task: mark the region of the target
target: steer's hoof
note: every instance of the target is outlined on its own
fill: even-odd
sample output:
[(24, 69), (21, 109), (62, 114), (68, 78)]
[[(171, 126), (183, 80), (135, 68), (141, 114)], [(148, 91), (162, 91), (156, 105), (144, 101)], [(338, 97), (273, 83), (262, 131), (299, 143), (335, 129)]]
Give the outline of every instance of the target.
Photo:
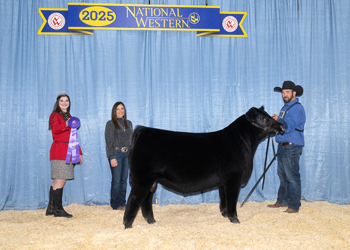
[(233, 217), (235, 218), (229, 218), (231, 222), (237, 224), (241, 222), (237, 219), (239, 218)]
[(221, 212), (222, 216), (226, 218), (227, 216), (227, 212), (225, 211), (223, 211)]
[(150, 224), (152, 224), (156, 222), (154, 218), (149, 219), (145, 220)]
[(125, 223), (125, 220), (123, 224), (125, 225), (125, 229), (132, 228), (132, 223)]

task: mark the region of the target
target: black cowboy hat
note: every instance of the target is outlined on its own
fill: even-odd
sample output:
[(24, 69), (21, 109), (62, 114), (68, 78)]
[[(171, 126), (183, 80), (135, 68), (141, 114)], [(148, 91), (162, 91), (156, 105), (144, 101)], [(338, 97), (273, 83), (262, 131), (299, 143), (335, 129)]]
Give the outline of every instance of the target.
[(299, 85), (295, 85), (294, 82), (290, 81), (284, 81), (283, 86), (282, 84), (282, 88), (278, 87), (276, 87), (275, 86), (274, 91), (278, 92), (282, 92), (282, 90), (287, 89), (293, 89), (291, 90), (296, 91), (296, 96), (301, 96), (303, 93), (303, 88)]

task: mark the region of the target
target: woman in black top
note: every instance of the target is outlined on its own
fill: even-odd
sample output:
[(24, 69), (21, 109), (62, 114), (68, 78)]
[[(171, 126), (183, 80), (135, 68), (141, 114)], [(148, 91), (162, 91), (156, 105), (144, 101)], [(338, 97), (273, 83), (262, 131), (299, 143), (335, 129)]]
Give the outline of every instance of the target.
[(112, 119), (107, 122), (105, 130), (106, 150), (107, 158), (108, 158), (112, 175), (111, 188), (111, 200), (110, 204), (113, 209), (124, 210), (126, 202), (126, 192), (128, 172), (129, 167), (128, 164), (128, 157), (131, 144), (131, 138), (133, 130), (131, 121), (127, 120), (127, 115), (126, 111), (125, 106), (122, 102), (116, 102), (112, 109)]

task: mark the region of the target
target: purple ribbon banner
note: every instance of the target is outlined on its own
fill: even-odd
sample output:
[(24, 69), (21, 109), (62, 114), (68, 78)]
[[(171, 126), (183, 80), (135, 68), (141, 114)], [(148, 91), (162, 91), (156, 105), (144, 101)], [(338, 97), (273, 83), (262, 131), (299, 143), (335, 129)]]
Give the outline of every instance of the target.
[(71, 117), (68, 121), (68, 125), (71, 129), (70, 137), (69, 142), (66, 159), (66, 163), (68, 164), (70, 163), (70, 159), (72, 156), (72, 163), (75, 164), (80, 162), (80, 158), (79, 143), (77, 129), (78, 129), (80, 125), (80, 121), (79, 118), (75, 117)]

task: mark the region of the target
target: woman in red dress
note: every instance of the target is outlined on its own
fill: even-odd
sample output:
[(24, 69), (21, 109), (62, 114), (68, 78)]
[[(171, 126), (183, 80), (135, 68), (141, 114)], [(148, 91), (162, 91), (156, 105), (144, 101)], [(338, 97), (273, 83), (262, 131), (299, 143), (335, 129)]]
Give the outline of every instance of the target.
[[(68, 121), (71, 116), (69, 112), (70, 110), (70, 98), (66, 93), (62, 92), (58, 96), (52, 112), (49, 119), (49, 128), (52, 132), (53, 142), (50, 150), (51, 172), (51, 177), (53, 180), (50, 190), (49, 203), (46, 211), (46, 215), (53, 215), (56, 217), (64, 217), (71, 218), (72, 216), (63, 209), (62, 202), (63, 188), (67, 179), (74, 179), (74, 165), (71, 161), (68, 165), (66, 162), (66, 157), (68, 148), (71, 129), (68, 125)], [(80, 160), (79, 164), (83, 163), (82, 152), (79, 146)]]

